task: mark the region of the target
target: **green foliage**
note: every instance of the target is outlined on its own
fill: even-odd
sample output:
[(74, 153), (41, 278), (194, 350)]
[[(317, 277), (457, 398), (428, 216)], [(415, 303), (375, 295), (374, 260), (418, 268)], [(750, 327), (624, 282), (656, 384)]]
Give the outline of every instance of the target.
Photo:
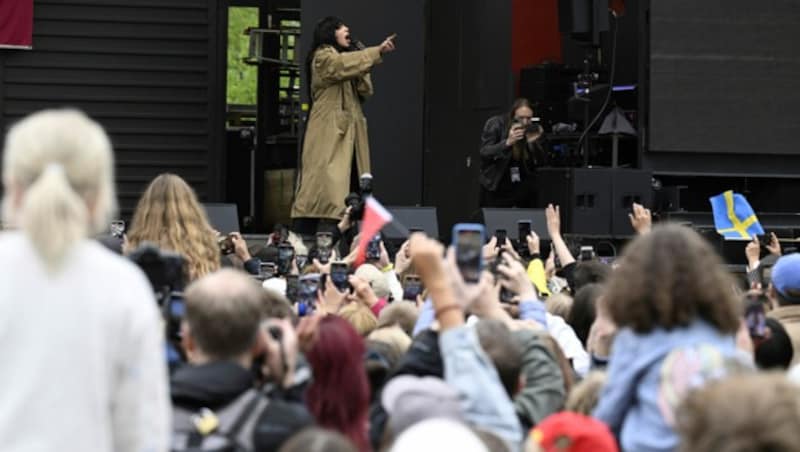
[(228, 43), (227, 90), (227, 104), (255, 105), (257, 101), (257, 66), (246, 65), (242, 59), (248, 56), (249, 46), (249, 37), (243, 33), (249, 27), (255, 28), (259, 26), (258, 8), (232, 7), (229, 10)]

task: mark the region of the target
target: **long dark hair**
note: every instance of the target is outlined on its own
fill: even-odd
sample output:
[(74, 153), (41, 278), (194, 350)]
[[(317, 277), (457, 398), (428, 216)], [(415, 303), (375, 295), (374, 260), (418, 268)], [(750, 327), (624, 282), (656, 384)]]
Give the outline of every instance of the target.
[[(508, 132), (513, 127), (517, 110), (523, 107), (526, 107), (533, 111), (533, 107), (529, 100), (525, 98), (519, 98), (514, 101), (508, 114)], [(523, 141), (516, 143), (513, 147), (512, 152), (515, 159), (519, 160), (520, 158), (527, 162), (531, 159), (528, 149), (523, 140)]]
[(312, 45), (306, 57), (306, 71), (307, 77), (306, 88), (309, 105), (309, 109), (313, 103), (313, 99), (311, 94), (312, 68), (313, 59), (316, 52), (320, 47), (327, 46), (331, 46), (340, 52), (346, 50), (337, 43), (335, 33), (344, 23), (340, 18), (333, 16), (328, 16), (318, 22), (315, 28)]

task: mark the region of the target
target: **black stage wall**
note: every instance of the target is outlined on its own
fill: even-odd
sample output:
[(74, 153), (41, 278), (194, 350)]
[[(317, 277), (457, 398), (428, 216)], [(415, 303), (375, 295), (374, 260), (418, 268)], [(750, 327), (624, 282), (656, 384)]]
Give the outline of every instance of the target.
[(511, 71), (511, 2), (493, 2), (477, 0), (435, 0), (430, 3), (430, 19), (428, 33), (428, 55), (426, 71), (426, 118), (424, 168), (424, 205), (438, 206), (440, 227), (443, 240), (450, 236), (449, 226), (456, 222), (474, 219), (478, 212), (478, 184), (480, 136), (483, 125), (490, 115), (507, 112), (513, 98), (513, 81)]
[[(304, 62), (312, 40), (315, 25), (322, 18), (329, 15), (340, 17), (349, 27), (353, 35), (369, 46), (380, 44), (390, 34), (397, 33), (397, 51), (386, 56), (383, 63), (372, 71), (375, 94), (364, 106), (368, 122), (372, 167), (376, 196), (386, 205), (418, 205), (422, 200), (423, 103), (424, 92), (426, 0), (373, 0), (368, 2), (357, 0), (302, 0), (302, 57)], [(303, 87), (304, 99), (306, 91)]]
[(101, 2), (84, 0), (35, 0), (33, 51), (0, 50), (0, 141), (13, 122), (39, 109), (69, 106), (81, 109), (102, 124), (111, 136), (116, 154), (117, 186), (123, 216), (128, 217), (145, 186), (158, 174), (166, 171), (179, 174), (189, 182), (203, 200), (221, 200), (224, 183), (223, 178), (225, 89), (225, 53), (219, 48), (218, 31), (220, 11), (217, 0), (105, 0)]

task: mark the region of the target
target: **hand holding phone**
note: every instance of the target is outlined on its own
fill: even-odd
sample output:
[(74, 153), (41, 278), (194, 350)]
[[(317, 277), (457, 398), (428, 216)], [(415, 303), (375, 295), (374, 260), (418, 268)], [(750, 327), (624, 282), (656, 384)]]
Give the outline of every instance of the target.
[(485, 236), (485, 229), (483, 225), (479, 224), (456, 224), (453, 228), (453, 245), (455, 249), (457, 265), (465, 282), (474, 283), (478, 283), (484, 265), (482, 253)]
[(348, 271), (349, 269), (347, 264), (343, 262), (332, 262), (331, 265), (331, 270), (330, 274), (331, 280), (335, 287), (341, 292), (350, 292), (350, 285), (348, 281)]
[(416, 302), (417, 298), (423, 291), (423, 287), (421, 279), (418, 275), (406, 275), (403, 279), (403, 300)]

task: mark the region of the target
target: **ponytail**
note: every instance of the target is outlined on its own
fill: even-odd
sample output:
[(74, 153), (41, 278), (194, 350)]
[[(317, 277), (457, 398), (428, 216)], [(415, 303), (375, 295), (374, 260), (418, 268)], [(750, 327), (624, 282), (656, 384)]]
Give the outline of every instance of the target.
[(67, 253), (72, 246), (81, 239), (87, 237), (89, 227), (88, 210), (84, 200), (72, 189), (62, 164), (51, 163), (43, 170), (35, 181), (26, 191), (19, 214), (21, 228), (31, 241), (37, 253), (44, 261), (45, 265), (52, 274), (60, 268)]

